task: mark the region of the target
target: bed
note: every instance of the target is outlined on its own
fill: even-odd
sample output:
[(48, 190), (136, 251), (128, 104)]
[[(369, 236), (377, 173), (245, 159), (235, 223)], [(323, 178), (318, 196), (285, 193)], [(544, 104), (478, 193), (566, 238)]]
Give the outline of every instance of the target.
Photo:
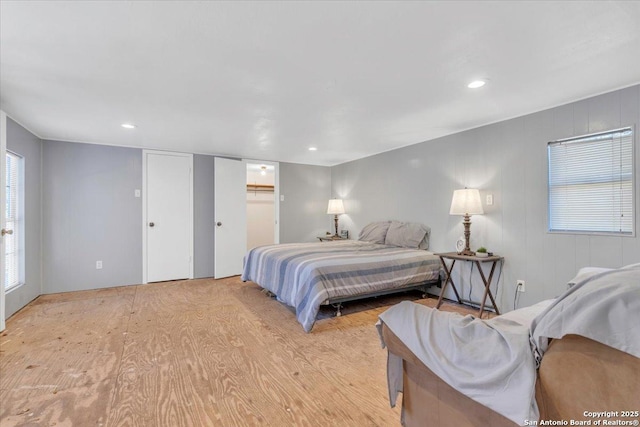
[(320, 305), (333, 304), (339, 308), (343, 302), (415, 289), (426, 291), (428, 287), (440, 283), (441, 265), (438, 257), (424, 249), (428, 244), (429, 227), (414, 223), (388, 222), (370, 223), (360, 234), (360, 239), (330, 242), (283, 244), (263, 246), (250, 250), (245, 257), (242, 281), (252, 281), (276, 296), (277, 300), (295, 308), (297, 319), (307, 333), (312, 330)]

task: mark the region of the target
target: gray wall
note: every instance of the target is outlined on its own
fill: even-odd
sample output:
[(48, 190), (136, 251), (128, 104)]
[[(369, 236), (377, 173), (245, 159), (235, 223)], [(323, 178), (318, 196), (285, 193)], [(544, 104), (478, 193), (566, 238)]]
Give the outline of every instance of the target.
[[(522, 294), (520, 307), (559, 294), (580, 267), (590, 265), (614, 267), (640, 261), (640, 244), (637, 238), (550, 234), (546, 232), (546, 143), (550, 140), (633, 124), (640, 122), (640, 85), (552, 109), (337, 166), (332, 168), (285, 163), (280, 163), (280, 193), (286, 197), (280, 204), (280, 242), (308, 242), (332, 229), (331, 217), (325, 214), (327, 201), (330, 197), (344, 197), (347, 214), (340, 216), (341, 226), (356, 234), (368, 221), (391, 218), (424, 222), (432, 227), (432, 250), (453, 251), (455, 241), (462, 233), (461, 218), (447, 215), (453, 189), (467, 186), (480, 188), (484, 194), (494, 194), (495, 206), (486, 207), (486, 215), (472, 217), (472, 247), (483, 245), (507, 258), (498, 295), (501, 309), (511, 308), (516, 279), (527, 280), (527, 292)], [(23, 296), (13, 299), (26, 301), (36, 296), (39, 288), (47, 293), (140, 283), (142, 274), (141, 198), (134, 198), (134, 190), (142, 188), (142, 150), (54, 141), (41, 141), (9, 120), (9, 147), (29, 157), (42, 155), (41, 180), (36, 169), (28, 172), (27, 208), (28, 222), (27, 287)], [(195, 156), (195, 265), (197, 277), (213, 276), (212, 213), (213, 207), (213, 161), (211, 156)], [(462, 277), (458, 279), (468, 293), (468, 270), (462, 270)], [(7, 313), (14, 307), (10, 293), (7, 298)], [(95, 270), (95, 260), (103, 260), (103, 270)], [(40, 256), (42, 260), (42, 283), (38, 273)], [(480, 287), (474, 284), (473, 295), (478, 293)], [(42, 248), (37, 242), (42, 232)]]
[(7, 121), (7, 149), (22, 156), (24, 160), (24, 185), (25, 233), (24, 237), (25, 257), (25, 284), (10, 291), (6, 294), (6, 317), (10, 316), (36, 297), (41, 294), (42, 286), (41, 261), (42, 216), (41, 201), (42, 192), (41, 182), (42, 141), (9, 118)]
[[(640, 123), (640, 84), (632, 87), (529, 115), (422, 143), (333, 167), (331, 173), (333, 193), (345, 199), (346, 214), (341, 217), (341, 222), (355, 233), (370, 221), (385, 219), (420, 221), (432, 227), (431, 251), (453, 251), (458, 237), (462, 235), (462, 217), (448, 215), (453, 190), (466, 187), (481, 189), (484, 204), (486, 194), (494, 194), (494, 206), (485, 206), (485, 215), (472, 216), (472, 250), (483, 245), (506, 258), (498, 292), (498, 305), (504, 310), (512, 309), (516, 279), (526, 280), (526, 292), (521, 294), (519, 307), (559, 295), (566, 287), (566, 282), (583, 266), (617, 267), (640, 261), (640, 243), (638, 237), (616, 237), (547, 233), (547, 142), (561, 138), (621, 127)], [(469, 296), (469, 265), (456, 270), (456, 283), (464, 285), (464, 295)], [(640, 188), (637, 170), (640, 163), (639, 141), (636, 127), (636, 207), (640, 199)], [(472, 295), (477, 302), (481, 295), (478, 275), (474, 273)], [(636, 227), (640, 226), (638, 219), (640, 209), (636, 209)]]
[[(42, 293), (52, 293), (136, 284), (142, 281), (142, 198), (135, 198), (135, 189), (142, 189), (142, 151), (138, 149), (54, 141), (42, 141), (9, 119), (8, 124), (8, 148), (25, 157), (26, 175), (26, 284), (7, 294), (6, 308), (8, 316)], [(332, 223), (325, 211), (330, 192), (330, 168), (282, 163), (280, 167), (281, 194), (285, 194), (285, 202), (281, 202), (281, 242), (312, 241), (329, 230)], [(213, 156), (194, 155), (194, 277), (212, 277), (214, 273), (214, 221), (213, 214), (214, 192)], [(96, 260), (103, 260), (103, 269), (96, 270)]]
[(214, 277), (214, 236), (215, 232), (214, 209), (214, 156), (194, 155), (194, 267), (194, 278)]
[[(135, 189), (142, 189), (142, 153), (140, 149), (125, 148), (54, 141), (44, 141), (43, 173), (45, 193), (44, 198), (44, 239), (45, 255), (43, 259), (44, 283), (44, 293), (50, 293), (136, 284), (142, 282), (142, 198), (134, 198)], [(213, 156), (194, 155), (194, 274), (196, 278), (213, 276), (213, 183)], [(96, 260), (103, 260), (103, 270), (94, 269)]]
[[(142, 279), (142, 198), (134, 198), (134, 189), (142, 189), (142, 151), (135, 149), (45, 140), (42, 169), (44, 190), (43, 204), (44, 220), (43, 293), (49, 293), (117, 286), (140, 283)], [(330, 193), (330, 169), (326, 167), (286, 164), (280, 164), (281, 194), (285, 194), (285, 202), (281, 202), (281, 242), (314, 241), (316, 235), (324, 234), (330, 227), (329, 215), (324, 214)], [(214, 156), (194, 155), (194, 277), (214, 277)], [(103, 270), (95, 269), (96, 260), (103, 260)]]
[(287, 163), (280, 163), (280, 196), (284, 195), (284, 201), (280, 201), (280, 242), (284, 243), (317, 241), (316, 236), (320, 236), (333, 229), (333, 222), (330, 216), (326, 214), (327, 204), (331, 195), (331, 169), (327, 167)]
[[(51, 293), (117, 286), (141, 283), (142, 274), (142, 199), (134, 196), (135, 189), (142, 189), (142, 151), (137, 149), (53, 141), (44, 141), (42, 173), (43, 186), (43, 293)], [(103, 269), (96, 270), (96, 260), (103, 260)]]

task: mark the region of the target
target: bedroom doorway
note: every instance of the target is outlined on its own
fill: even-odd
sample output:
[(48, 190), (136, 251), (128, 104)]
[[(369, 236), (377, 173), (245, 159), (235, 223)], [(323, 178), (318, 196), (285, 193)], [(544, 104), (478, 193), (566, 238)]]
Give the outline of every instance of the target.
[[(268, 162), (250, 159), (235, 159), (216, 157), (214, 165), (214, 208), (215, 226), (214, 249), (214, 275), (215, 279), (238, 275), (242, 273), (244, 256), (257, 237), (262, 244), (279, 242), (279, 203), (275, 203), (279, 198), (279, 164), (275, 162)], [(263, 190), (269, 190), (269, 196), (273, 201), (269, 207), (264, 209), (265, 204), (254, 204), (248, 202), (249, 192), (255, 189), (257, 185), (264, 185), (269, 187), (257, 187)], [(256, 228), (254, 222), (255, 216), (259, 217), (264, 224), (264, 235), (257, 236), (252, 232)], [(268, 173), (272, 176), (273, 184), (260, 184), (258, 177), (266, 177)], [(252, 188), (248, 188), (248, 170), (257, 171), (257, 176), (251, 180)], [(266, 198), (267, 191), (260, 191), (260, 198)], [(258, 207), (256, 215), (254, 207)]]
[(278, 163), (248, 161), (246, 163), (246, 204), (247, 216), (247, 250), (260, 246), (277, 243), (279, 242), (278, 209), (277, 180)]

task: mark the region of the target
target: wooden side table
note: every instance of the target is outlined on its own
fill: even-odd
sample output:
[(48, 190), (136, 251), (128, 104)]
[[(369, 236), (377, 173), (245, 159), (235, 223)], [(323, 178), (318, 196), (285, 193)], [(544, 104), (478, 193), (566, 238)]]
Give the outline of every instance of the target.
[(348, 240), (341, 237), (337, 237), (332, 235), (329, 235), (325, 236), (317, 236), (317, 238), (322, 242), (329, 241), (333, 241)]
[[(486, 257), (482, 257), (462, 255), (455, 252), (447, 253), (435, 253), (439, 257), (446, 273), (445, 283), (442, 287), (436, 308), (440, 307), (448, 284), (451, 283), (454, 292), (459, 303), (463, 304), (451, 276), (456, 261), (470, 262), (475, 263), (482, 279), (485, 288), (483, 297), (481, 303), (478, 317), (482, 318), (483, 313), (487, 296), (488, 296), (497, 315), (501, 315), (491, 292), (490, 286), (497, 262), (503, 260), (503, 257), (495, 255)], [(481, 263), (486, 263), (491, 262), (491, 271), (487, 279), (481, 267)], [(444, 260), (453, 260), (449, 268)]]

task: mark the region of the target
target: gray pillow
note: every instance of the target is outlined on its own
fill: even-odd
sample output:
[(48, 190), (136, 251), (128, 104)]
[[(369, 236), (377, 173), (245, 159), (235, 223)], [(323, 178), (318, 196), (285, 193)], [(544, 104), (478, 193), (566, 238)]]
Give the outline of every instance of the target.
[(429, 249), (430, 231), (430, 227), (426, 226), (427, 230), (424, 237), (417, 248), (425, 250)]
[(358, 240), (381, 244), (385, 244), (386, 235), (390, 225), (391, 221), (382, 221), (378, 222), (374, 222), (367, 225), (360, 232)]
[[(426, 245), (428, 248), (428, 239), (427, 235), (430, 230), (429, 227), (419, 223), (409, 223), (394, 221), (392, 221), (386, 236), (385, 243), (387, 245), (418, 249)], [(426, 242), (424, 241), (426, 236)]]

